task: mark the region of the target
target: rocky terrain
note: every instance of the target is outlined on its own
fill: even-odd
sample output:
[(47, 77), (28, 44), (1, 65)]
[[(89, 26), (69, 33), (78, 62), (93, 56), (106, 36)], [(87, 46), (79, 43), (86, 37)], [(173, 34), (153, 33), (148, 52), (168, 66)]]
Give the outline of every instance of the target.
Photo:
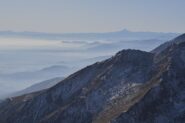
[(0, 123), (184, 123), (185, 119), (185, 34), (176, 38), (170, 45), (163, 47), (160, 51), (156, 49), (151, 52), (147, 52), (136, 50), (123, 50), (119, 52), (114, 56), (102, 62), (98, 62), (79, 71), (71, 75), (53, 87), (45, 90), (5, 100), (0, 105)]
[[(132, 107), (131, 107), (129, 111), (125, 113), (123, 113), (117, 118), (112, 121), (112, 123), (184, 123), (185, 121), (185, 35), (182, 35), (174, 40), (172, 40), (176, 42), (171, 43), (171, 45), (159, 53), (160, 54), (156, 56), (156, 62), (160, 63), (165, 69), (164, 70), (160, 76), (159, 80), (159, 84), (153, 87), (144, 97), (141, 101)], [(176, 39), (180, 39), (180, 37), (182, 42), (180, 42)]]

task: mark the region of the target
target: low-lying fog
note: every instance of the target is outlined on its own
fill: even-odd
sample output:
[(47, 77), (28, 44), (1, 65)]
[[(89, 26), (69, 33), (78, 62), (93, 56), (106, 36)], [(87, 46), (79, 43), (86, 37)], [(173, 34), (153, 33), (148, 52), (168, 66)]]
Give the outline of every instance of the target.
[(151, 50), (160, 44), (164, 42), (164, 40), (157, 39), (145, 40), (114, 40), (110, 41), (102, 40), (44, 40), (24, 38), (0, 38), (0, 59), (1, 57), (0, 64), (0, 96), (20, 90), (25, 88), (38, 82), (39, 82), (56, 77), (65, 77), (79, 69), (95, 62), (103, 60), (110, 57), (120, 50), (129, 48), (134, 49), (138, 49), (147, 51)]

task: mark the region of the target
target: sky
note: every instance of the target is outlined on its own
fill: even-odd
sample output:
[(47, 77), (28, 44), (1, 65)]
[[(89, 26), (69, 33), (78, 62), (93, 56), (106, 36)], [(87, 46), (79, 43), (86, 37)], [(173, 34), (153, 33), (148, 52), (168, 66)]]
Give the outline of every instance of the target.
[(79, 32), (109, 32), (121, 30), (125, 28), (134, 31), (141, 31), (164, 32), (185, 32), (185, 0), (0, 0), (0, 31), (8, 30), (15, 31), (25, 31), (48, 32), (56, 33)]

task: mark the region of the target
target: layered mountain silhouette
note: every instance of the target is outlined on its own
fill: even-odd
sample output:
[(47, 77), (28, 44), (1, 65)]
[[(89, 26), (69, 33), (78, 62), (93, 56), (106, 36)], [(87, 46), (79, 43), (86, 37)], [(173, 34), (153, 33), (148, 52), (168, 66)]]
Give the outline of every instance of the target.
[(114, 56), (101, 62), (98, 62), (83, 69), (71, 75), (53, 87), (45, 90), (28, 94), (21, 96), (8, 99), (4, 101), (0, 104), (0, 123), (184, 123), (185, 119), (185, 33), (170, 42), (170, 44), (157, 48), (151, 52), (147, 52), (136, 50), (123, 50), (119, 52)]
[(54, 78), (40, 82), (32, 85), (20, 91), (12, 93), (12, 94), (7, 95), (7, 97), (13, 97), (27, 94), (35, 92), (42, 90), (47, 89), (55, 85), (59, 82), (65, 78), (63, 77), (58, 77)]
[(27, 38), (40, 39), (62, 40), (60, 39), (65, 40), (96, 40), (109, 39), (113, 40), (128, 39), (165, 39), (169, 40), (168, 39), (176, 36), (180, 34), (176, 33), (172, 33), (152, 32), (136, 32), (130, 31), (126, 29), (124, 29), (122, 30), (113, 32), (95, 33), (53, 33), (35, 32), (29, 32), (27, 31), (23, 32), (5, 31), (0, 31), (0, 37), (5, 37), (22, 38)]

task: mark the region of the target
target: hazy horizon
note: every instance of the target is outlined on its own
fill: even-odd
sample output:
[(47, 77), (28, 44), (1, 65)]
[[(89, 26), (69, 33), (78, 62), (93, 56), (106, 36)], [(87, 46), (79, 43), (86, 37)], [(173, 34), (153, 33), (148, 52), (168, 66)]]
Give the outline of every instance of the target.
[(59, 33), (64, 33), (97, 32), (112, 32), (121, 30), (125, 28), (133, 31), (168, 32), (176, 32), (181, 33), (185, 32), (184, 25), (185, 18), (183, 15), (185, 10), (184, 5), (185, 5), (185, 1), (181, 0), (172, 1), (164, 0), (157, 0), (153, 1), (143, 0), (138, 1), (120, 0), (115, 1), (111, 0), (98, 0), (88, 1), (80, 0), (76, 1), (68, 0), (57, 0), (53, 1), (47, 0), (31, 0), (33, 1), (17, 0), (12, 1), (10, 0), (0, 0), (0, 12), (1, 16), (0, 25), (0, 31), (6, 30), (10, 30), (18, 32), (27, 31), (36, 32)]
[(152, 31), (143, 30), (139, 30), (135, 31), (137, 30), (133, 30), (126, 28), (121, 28), (123, 29), (115, 30), (100, 31), (96, 31), (82, 32), (84, 31), (80, 32), (76, 31), (77, 32), (53, 32), (39, 31), (21, 30), (23, 31), (11, 30), (12, 29), (6, 30), (0, 30), (0, 32), (7, 32), (22, 33), (28, 32), (39, 33), (54, 34), (72, 34), (85, 33), (83, 34), (90, 33), (104, 33), (119, 32), (123, 31), (127, 32), (125, 31), (132, 32), (147, 32), (151, 33), (149, 32), (154, 33), (176, 33), (180, 34), (185, 33), (185, 32), (181, 32), (169, 31), (154, 31), (150, 30)]

